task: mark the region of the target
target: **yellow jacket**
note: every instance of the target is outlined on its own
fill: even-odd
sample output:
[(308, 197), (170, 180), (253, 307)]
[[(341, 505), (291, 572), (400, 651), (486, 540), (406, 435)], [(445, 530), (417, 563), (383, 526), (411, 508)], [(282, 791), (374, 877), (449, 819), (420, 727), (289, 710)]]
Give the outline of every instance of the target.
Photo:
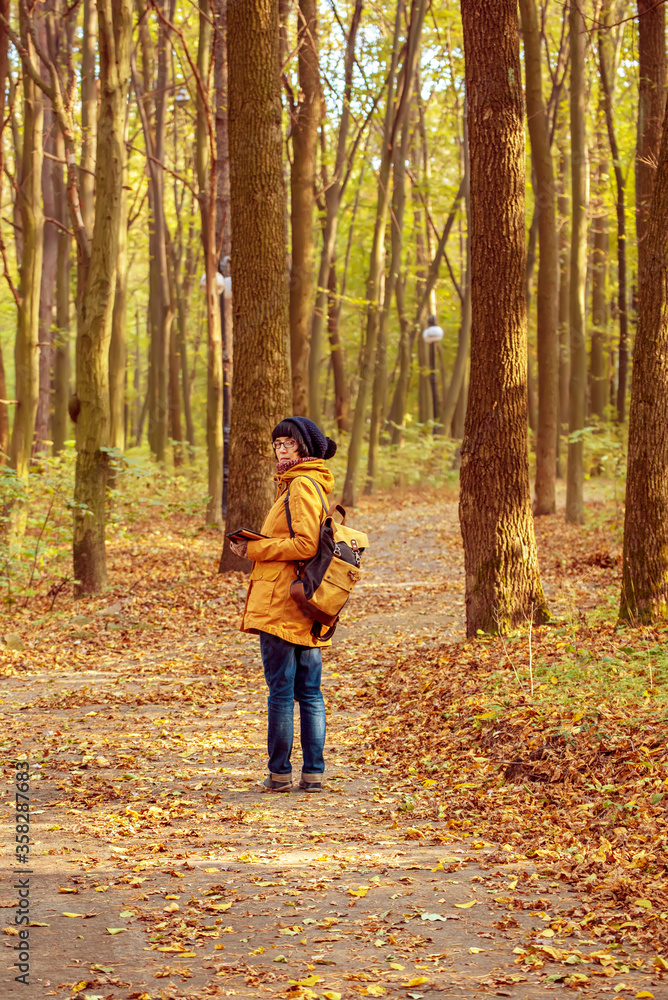
[[(319, 485), (326, 503), (335, 483), (332, 474), (320, 458), (300, 463), (275, 477), (278, 485), (277, 496), (260, 530), (267, 538), (250, 541), (248, 545), (248, 556), (254, 562), (241, 625), (241, 631), (256, 633), (262, 631), (276, 635), (296, 645), (321, 646), (330, 644), (316, 640), (311, 633), (313, 622), (302, 613), (289, 593), (290, 584), (297, 578), (297, 561), (307, 561), (317, 553), (319, 546), (320, 528), (325, 516), (323, 505), (314, 485), (305, 476), (311, 477)], [(290, 510), (294, 538), (290, 537), (283, 498), (290, 484)]]

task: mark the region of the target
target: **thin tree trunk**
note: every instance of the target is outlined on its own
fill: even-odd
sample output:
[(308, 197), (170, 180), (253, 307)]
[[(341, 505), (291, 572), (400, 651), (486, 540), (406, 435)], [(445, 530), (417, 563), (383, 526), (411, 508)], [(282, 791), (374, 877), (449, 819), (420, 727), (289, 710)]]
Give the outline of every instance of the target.
[[(270, 431), (290, 410), (289, 295), (285, 238), (285, 190), (282, 167), (281, 100), (277, 67), (279, 35), (278, 6), (265, 0), (248, 0), (243, 4), (232, 4), (228, 10), (229, 116), (230, 174), (232, 218), (232, 278), (234, 293), (234, 351), (233, 406), (230, 443), (230, 471), (228, 521), (232, 526), (247, 525), (259, 528), (273, 498), (272, 472), (275, 467)], [(221, 571), (248, 569), (248, 562), (233, 554), (226, 539), (219, 567)], [(261, 197), (262, 213), (255, 208)]]
[(638, 282), (640, 282), (645, 260), (645, 237), (661, 138), (661, 133), (666, 104), (666, 28), (665, 5), (654, 0), (638, 0), (638, 74), (639, 80), (637, 134), (636, 177), (636, 228), (638, 251)]
[(559, 293), (558, 312), (559, 334), (559, 442), (558, 446), (559, 464), (559, 475), (563, 476), (560, 445), (563, 434), (568, 425), (569, 415), (570, 351), (570, 227), (569, 223), (571, 212), (568, 190), (568, 170), (570, 159), (563, 145), (559, 157), (559, 194), (558, 201), (559, 223)]
[(468, 101), (471, 174), (471, 255), (472, 333), (470, 386), (461, 467), (460, 519), (465, 552), (467, 635), (476, 636), (479, 630), (501, 633), (530, 621), (541, 622), (548, 616), (540, 580), (531, 509), (528, 457), (526, 366), (526, 253), (524, 211), (525, 151), (517, 5), (513, 0), (501, 0), (481, 8), (477, 0), (462, 0), (466, 92)]
[(398, 58), (399, 42), (403, 1), (398, 0), (392, 55), (392, 67), (388, 84), (388, 101), (386, 110), (381, 161), (378, 173), (379, 178), (375, 225), (366, 293), (367, 307), (367, 318), (359, 386), (349, 447), (346, 477), (343, 489), (343, 504), (354, 506), (356, 494), (356, 481), (366, 422), (368, 396), (372, 381), (378, 333), (381, 284), (383, 273), (384, 241), (388, 204), (388, 190), (390, 169), (396, 138), (410, 107), (410, 84), (414, 76), (419, 52), (420, 39), (428, 0), (412, 0), (405, 59), (403, 65), (403, 79), (405, 83), (396, 110), (393, 103), (394, 73)]
[[(321, 408), (319, 388), (320, 371), (322, 358), (322, 343), (325, 315), (328, 311), (329, 270), (334, 259), (341, 197), (343, 189), (343, 174), (348, 158), (348, 138), (350, 123), (350, 105), (356, 41), (364, 0), (355, 0), (347, 41), (344, 65), (344, 82), (343, 103), (338, 134), (335, 165), (331, 179), (327, 178), (324, 164), (321, 168), (323, 172), (325, 211), (326, 215), (316, 291), (316, 301), (311, 328), (309, 360), (309, 406), (311, 417), (317, 424), (321, 417)], [(348, 415), (345, 416), (345, 428), (339, 424), (339, 430), (348, 430)], [(334, 364), (334, 377), (336, 386), (337, 368)]]
[[(55, 301), (58, 259), (58, 233), (53, 221), (44, 225), (42, 265), (40, 283), (39, 328), (39, 396), (35, 419), (35, 429), (33, 447), (34, 453), (45, 452), (50, 442), (51, 379), (53, 349)], [(50, 219), (55, 219), (57, 210), (55, 201), (56, 141), (57, 127), (49, 99), (44, 98), (44, 119), (43, 146), (46, 153), (42, 163), (42, 198), (44, 215)], [(37, 32), (42, 46), (46, 48), (46, 35), (44, 21), (41, 17)], [(43, 9), (46, 16), (49, 7), (45, 5)]]
[(56, 300), (56, 331), (54, 341), (54, 390), (52, 431), (53, 453), (57, 454), (64, 449), (68, 434), (68, 404), (70, 397), (71, 364), (70, 359), (70, 283), (71, 261), (71, 235), (66, 229), (68, 218), (65, 184), (62, 164), (65, 158), (65, 146), (61, 130), (59, 127), (56, 134), (56, 158), (54, 176), (56, 211), (56, 217), (62, 225), (57, 234), (58, 246)]
[(314, 284), (313, 277), (313, 216), (315, 201), (316, 157), (318, 128), (321, 117), (321, 102), (318, 55), (317, 0), (298, 0), (298, 55), (299, 99), (291, 109), (293, 157), (291, 167), (291, 215), (292, 255), (290, 289), (290, 319), (293, 414), (309, 415), (309, 342)]
[(109, 395), (108, 358), (113, 312), (119, 237), (122, 215), (122, 192), (125, 157), (125, 130), (132, 33), (131, 0), (98, 0), (100, 85), (101, 103), (96, 152), (94, 229), (87, 275), (81, 303), (80, 328), (77, 340), (77, 393), (80, 405), (77, 427), (77, 457), (74, 498), (73, 558), (76, 597), (101, 592), (107, 584), (105, 541), (105, 506), (109, 459), (107, 449), (109, 437)]
[(620, 423), (625, 421), (628, 360), (628, 317), (626, 275), (625, 187), (618, 145), (613, 121), (611, 85), (609, 80), (605, 49), (605, 41), (608, 11), (606, 7), (599, 25), (598, 38), (599, 70), (606, 124), (616, 183), (617, 249), (618, 271), (618, 308), (619, 330), (617, 403), (617, 418)]
[(585, 124), (584, 50), (586, 25), (577, 0), (569, 0), (569, 19), (571, 68), (570, 91), (572, 212), (569, 309), (570, 331), (569, 431), (566, 510), (566, 522), (580, 524), (584, 522), (583, 483), (583, 442), (581, 433), (585, 425), (587, 358), (585, 334), (585, 302), (587, 235), (586, 225), (587, 207), (587, 154)]
[(396, 148), (393, 166), (393, 194), (390, 226), (391, 238), (391, 248), (389, 269), (385, 278), (383, 310), (380, 321), (376, 355), (376, 364), (372, 396), (367, 475), (364, 493), (373, 494), (377, 473), (378, 453), (380, 434), (384, 421), (388, 382), (387, 369), (387, 347), (391, 312), (400, 269), (403, 244), (404, 211), (405, 207), (406, 160), (410, 130), (409, 122), (407, 119), (402, 126), (401, 139)]
[[(528, 242), (526, 269), (526, 293), (527, 315), (530, 319), (531, 313), (531, 302), (533, 291), (533, 280), (537, 254), (538, 222), (538, 213), (536, 207), (534, 207)], [(533, 370), (530, 346), (527, 338), (527, 382), (528, 404), (528, 421), (530, 430), (535, 434), (537, 427), (537, 397), (535, 376)]]
[(638, 300), (638, 323), (635, 344), (630, 411), (620, 618), (634, 625), (641, 623), (665, 622), (668, 617), (668, 287), (666, 279), (668, 272), (668, 121), (664, 120), (653, 193), (644, 235), (644, 258), (647, 263), (642, 270)]
[(605, 154), (602, 149), (602, 143), (598, 142), (599, 161), (596, 171), (596, 181), (597, 209), (592, 221), (593, 239), (591, 297), (591, 324), (592, 328), (590, 358), (590, 400), (591, 412), (600, 419), (604, 417), (607, 404), (608, 390), (608, 382), (605, 358), (605, 347), (607, 336), (608, 308), (607, 287), (608, 257), (609, 250), (608, 221), (604, 198), (608, 180), (608, 172)]
[[(125, 160), (122, 165), (123, 175), (123, 187), (121, 193), (121, 199), (115, 288), (109, 354), (110, 424), (109, 445), (121, 452), (125, 450), (125, 395), (127, 356), (127, 346), (126, 339), (128, 267), (127, 245), (128, 241), (128, 209), (126, 185), (127, 181), (127, 167)], [(123, 149), (124, 154), (126, 150), (124, 142)]]
[[(44, 217), (42, 208), (43, 118), (43, 94), (28, 73), (23, 74), (23, 144), (18, 199), (22, 233), (22, 248), (20, 269), (19, 302), (15, 348), (15, 396), (17, 403), (12, 433), (10, 462), (18, 478), (27, 483), (32, 448), (39, 389), (39, 321), (40, 281), (42, 268)], [(31, 61), (36, 61), (27, 11), (21, 6), (19, 10), (21, 41)], [(17, 530), (22, 530), (23, 520), (20, 514), (15, 523)]]
[[(4, 154), (3, 147), (5, 116), (5, 91), (9, 74), (8, 47), (9, 40), (7, 32), (3, 29), (0, 33), (0, 200), (2, 196), (2, 184), (4, 177)], [(6, 402), (7, 396), (6, 377), (3, 353), (0, 344), (0, 467), (4, 466), (9, 448), (9, 417), (8, 406)], [(10, 0), (0, 0), (0, 13), (3, 23), (9, 22), (10, 12)]]
[(96, 70), (96, 59), (98, 47), (98, 16), (96, 8), (96, 0), (83, 0), (83, 13), (81, 63), (81, 113), (82, 135), (81, 169), (79, 185), (82, 214), (88, 240), (92, 238), (95, 208), (95, 157), (98, 115), (98, 100)]
[(558, 385), (559, 363), (558, 326), (558, 244), (556, 214), (556, 190), (548, 120), (542, 94), (541, 71), (541, 39), (535, 0), (520, 0), (526, 71), (526, 100), (538, 216), (539, 263), (537, 285), (538, 408), (536, 442), (536, 467), (534, 515), (552, 514), (556, 508), (556, 450), (558, 427)]
[(340, 432), (347, 432), (349, 428), (350, 404), (350, 392), (345, 372), (344, 351), (339, 334), (339, 303), (337, 299), (337, 277), (335, 261), (330, 260), (328, 270), (328, 334), (330, 346), (334, 389), (334, 405), (337, 427)]
[[(216, 98), (217, 193), (216, 226), (216, 246), (221, 272), (226, 273), (229, 268), (229, 258), (231, 254), (231, 224), (228, 101), (227, 20), (227, 0), (215, 0), (216, 33), (214, 43), (214, 86)], [(223, 294), (220, 299), (221, 317), (221, 331), (223, 358), (223, 485), (222, 502), (223, 516), (226, 517), (229, 487), (229, 442), (232, 399), (231, 394), (233, 359), (233, 305), (231, 296)]]

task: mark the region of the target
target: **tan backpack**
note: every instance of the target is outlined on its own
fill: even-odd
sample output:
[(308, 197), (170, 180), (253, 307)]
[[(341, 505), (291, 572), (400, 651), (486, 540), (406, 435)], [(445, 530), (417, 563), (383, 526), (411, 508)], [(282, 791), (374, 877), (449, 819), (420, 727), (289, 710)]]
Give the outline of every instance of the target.
[[(304, 614), (313, 620), (312, 634), (318, 640), (325, 641), (331, 638), (338, 623), (340, 614), (347, 602), (354, 587), (363, 575), (360, 566), (361, 556), (369, 544), (367, 535), (363, 532), (346, 526), (346, 510), (338, 504), (328, 508), (318, 484), (309, 476), (303, 476), (315, 485), (325, 513), (321, 527), (319, 549), (315, 556), (305, 563), (298, 563), (298, 578), (290, 585), (290, 594)], [(289, 487), (284, 499), (286, 515), (290, 536), (294, 537), (289, 507)], [(337, 510), (342, 516), (341, 523), (334, 521), (333, 514)]]

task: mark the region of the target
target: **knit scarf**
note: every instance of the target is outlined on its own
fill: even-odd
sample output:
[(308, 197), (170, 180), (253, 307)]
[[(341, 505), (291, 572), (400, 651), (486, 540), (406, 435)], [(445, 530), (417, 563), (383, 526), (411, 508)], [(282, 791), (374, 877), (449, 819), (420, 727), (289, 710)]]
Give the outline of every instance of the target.
[(317, 460), (312, 456), (308, 456), (306, 457), (299, 457), (292, 459), (288, 459), (277, 462), (277, 473), (281, 474), (293, 467), (304, 462)]

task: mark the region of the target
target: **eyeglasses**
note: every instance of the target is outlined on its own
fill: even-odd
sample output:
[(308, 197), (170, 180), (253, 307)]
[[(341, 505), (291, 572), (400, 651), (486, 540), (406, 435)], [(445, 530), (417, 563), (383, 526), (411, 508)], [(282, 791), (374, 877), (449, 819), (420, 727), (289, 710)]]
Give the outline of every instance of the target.
[(278, 440), (274, 441), (272, 446), (275, 454), (280, 450), (291, 451), (297, 447), (297, 442), (292, 438), (282, 440)]

